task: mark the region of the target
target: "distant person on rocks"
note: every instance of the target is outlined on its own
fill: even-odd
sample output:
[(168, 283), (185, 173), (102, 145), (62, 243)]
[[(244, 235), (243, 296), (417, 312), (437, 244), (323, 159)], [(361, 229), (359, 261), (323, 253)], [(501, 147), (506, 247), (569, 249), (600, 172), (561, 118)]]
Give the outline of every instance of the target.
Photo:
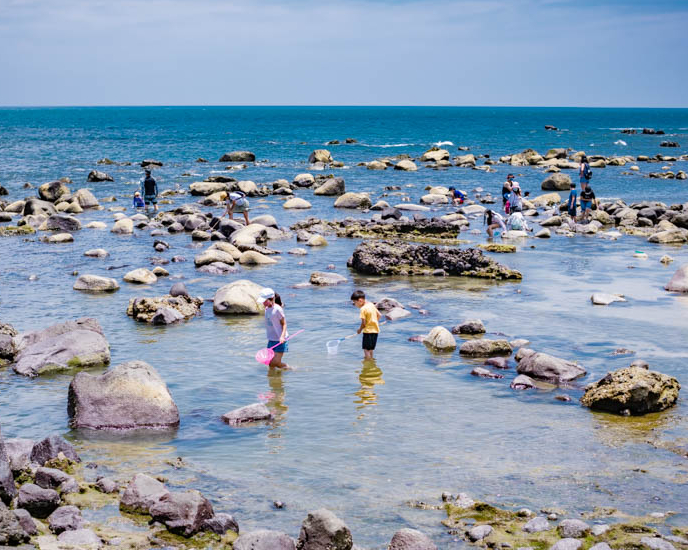
[(597, 200), (594, 192), (589, 184), (584, 188), (586, 189), (581, 190), (580, 197), (581, 215), (582, 219), (588, 221), (592, 216), (592, 208), (597, 209)]
[(491, 210), (487, 210), (484, 215), (483, 220), (487, 227), (486, 231), (489, 237), (489, 238), (493, 238), (495, 229), (500, 229), (503, 231), (507, 231), (506, 225), (502, 216), (498, 213)]
[(453, 187), (449, 187), (449, 191), (451, 192), (451, 196), (453, 205), (458, 205), (463, 204), (466, 198), (466, 195), (461, 191)]
[(265, 307), (265, 319), (266, 333), (268, 341), (267, 348), (273, 348), (274, 356), (268, 365), (271, 367), (289, 369), (289, 365), (282, 361), (283, 354), (288, 351), (288, 342), (286, 341), (288, 337), (287, 324), (282, 302), (281, 297), (271, 288), (262, 288), (257, 301)]
[(509, 197), (509, 202), (510, 206), (509, 213), (511, 214), (515, 212), (522, 212), (523, 208), (523, 200), (521, 194), (521, 190), (519, 185), (516, 181), (512, 185), (512, 191)]
[(249, 206), (249, 202), (244, 192), (239, 191), (228, 192), (225, 212), (219, 217), (223, 217), (227, 214), (229, 215), (229, 219), (232, 220), (234, 212), (243, 213), (247, 227), (250, 223), (248, 214)]
[(508, 213), (506, 206), (507, 202), (509, 201), (509, 197), (512, 191), (512, 187), (513, 183), (518, 183), (513, 181), (514, 179), (514, 175), (510, 173), (507, 176), (506, 180), (503, 185), (502, 190), (502, 197), (504, 210)]
[(577, 214), (577, 194), (576, 185), (573, 181), (571, 185), (571, 190), (568, 198), (567, 207), (567, 211), (570, 217), (575, 221)]
[(158, 211), (157, 201), (158, 191), (157, 181), (151, 176), (151, 171), (147, 169), (145, 171), (145, 177), (141, 184), (144, 203), (146, 212), (148, 212), (149, 204), (153, 204), (155, 213)]
[(364, 291), (357, 290), (352, 293), (351, 298), (354, 305), (360, 309), (360, 315), (361, 323), (357, 331), (358, 334), (363, 333), (362, 347), (364, 352), (364, 359), (373, 359), (373, 355), (380, 330), (379, 327), (379, 320), (381, 316), (375, 305), (371, 302), (366, 301)]
[(583, 155), (580, 162), (579, 169), (579, 180), (581, 187), (581, 193), (587, 186), (592, 176), (592, 171), (591, 171), (587, 156)]
[(139, 191), (134, 192), (133, 203), (133, 207), (138, 210), (144, 208), (145, 204), (143, 200)]

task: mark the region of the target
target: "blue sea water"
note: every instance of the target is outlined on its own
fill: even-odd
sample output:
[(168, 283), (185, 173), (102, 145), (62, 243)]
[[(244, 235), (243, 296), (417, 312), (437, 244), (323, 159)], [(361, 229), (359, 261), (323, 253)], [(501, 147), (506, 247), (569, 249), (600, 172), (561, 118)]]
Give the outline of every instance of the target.
[[(196, 487), (211, 498), (216, 509), (235, 514), (243, 531), (268, 526), (295, 536), (306, 512), (325, 505), (346, 520), (362, 547), (383, 548), (398, 527), (417, 527), (431, 535), (441, 548), (459, 546), (440, 524), (442, 511), (422, 511), (405, 505), (409, 499), (437, 503), (441, 491), (464, 492), (500, 505), (565, 508), (571, 517), (596, 505), (611, 505), (629, 513), (679, 510), (673, 521), (686, 524), (688, 467), (676, 448), (685, 450), (688, 439), (686, 399), (669, 411), (639, 419), (593, 413), (576, 405), (584, 384), (639, 357), (687, 385), (688, 300), (662, 290), (677, 265), (688, 262), (687, 247), (651, 245), (641, 238), (625, 236), (614, 242), (584, 236), (520, 242), (517, 254), (496, 257), (525, 275), (521, 284), (458, 279), (361, 277), (345, 267), (357, 241), (328, 237), (329, 245), (301, 257), (282, 254), (274, 267), (245, 268), (237, 275), (216, 277), (197, 274), (192, 261), (200, 246), (184, 234), (164, 237), (173, 246), (164, 256), (183, 255), (190, 261), (168, 265), (172, 278), (144, 288), (122, 282), (119, 292), (101, 297), (73, 292), (73, 270), (119, 278), (132, 268), (150, 266), (153, 238), (145, 230), (127, 238), (84, 228), (68, 246), (11, 238), (0, 239), (0, 319), (26, 331), (85, 315), (97, 317), (112, 347), (112, 364), (142, 358), (160, 371), (181, 411), (181, 427), (175, 434), (112, 437), (68, 430), (65, 398), (71, 374), (29, 380), (0, 368), (0, 424), (4, 437), (39, 437), (55, 432), (73, 439), (85, 457), (124, 482), (137, 470), (166, 475), (173, 487)], [(372, 199), (402, 200), (383, 189), (396, 184), (416, 204), (429, 185), (453, 185), (470, 190), (478, 186), (497, 195), (509, 170), (535, 197), (545, 176), (541, 168), (496, 165), (491, 173), (454, 167), (446, 170), (369, 171), (357, 163), (404, 153), (416, 157), (438, 142), (455, 156), (459, 145), (494, 159), (530, 148), (568, 147), (595, 155), (679, 155), (688, 153), (688, 109), (647, 109), (255, 107), (0, 109), (0, 184), (9, 190), (9, 201), (36, 194), (24, 184), (38, 185), (67, 175), (72, 190), (88, 186), (99, 199), (114, 195), (118, 201), (79, 215), (80, 220), (113, 222), (109, 206), (128, 206), (141, 176), (140, 160), (151, 157), (165, 163), (154, 174), (162, 190), (187, 186), (212, 174), (227, 174), (261, 184), (309, 171), (308, 156), (315, 148), (327, 148), (346, 168), (331, 170), (345, 179), (348, 191), (369, 191)], [(288, 358), (297, 368), (294, 372), (268, 373), (252, 357), (265, 343), (262, 319), (216, 317), (206, 301), (202, 316), (181, 325), (161, 328), (137, 324), (124, 314), (130, 297), (164, 295), (174, 280), (183, 280), (192, 294), (211, 299), (217, 287), (242, 277), (276, 288), (285, 298), (289, 327), (307, 329), (291, 343)], [(477, 363), (454, 353), (434, 353), (407, 339), (439, 325), (450, 327), (467, 318), (482, 318), (491, 338), (501, 334), (529, 339), (533, 348), (582, 363), (590, 374), (571, 388), (518, 393), (509, 389), (513, 368), (500, 380), (481, 380), (468, 374)], [(326, 355), (325, 341), (354, 332), (359, 316), (347, 298), (358, 287), (374, 299), (390, 295), (404, 303), (417, 302), (429, 313), (382, 326), (376, 366), (362, 364), (358, 339), (346, 340), (335, 357)], [(669, 163), (638, 163), (638, 173), (619, 166), (594, 170), (593, 187), (599, 197), (686, 203), (688, 182), (646, 178)], [(282, 210), (280, 197), (251, 199), (252, 215), (271, 212), (284, 227), (308, 216), (338, 219), (369, 214), (334, 210), (331, 197), (315, 197), (310, 189), (297, 191), (314, 205), (310, 211)], [(219, 422), (219, 415), (263, 397), (278, 415), (272, 425), (233, 429)], [(330, 264), (349, 281), (334, 288), (293, 288)], [(259, 162), (229, 173), (219, 157), (232, 150), (251, 150)], [(589, 304), (594, 291), (622, 292), (629, 301), (603, 308)], [(111, 174), (115, 181), (87, 185), (86, 174), (96, 167)], [(105, 247), (111, 254), (105, 261), (82, 257), (85, 249)], [(663, 129), (666, 135), (624, 135), (620, 128)], [(294, 239), (269, 243), (284, 252), (298, 244)], [(180, 456), (185, 465), (177, 470), (164, 461)], [(174, 195), (172, 208), (197, 198)], [(103, 156), (127, 165), (96, 166)], [(676, 258), (670, 267), (657, 262), (664, 253)], [(662, 140), (678, 141), (679, 149), (660, 148)], [(635, 249), (648, 252), (649, 260), (633, 259)], [(560, 392), (572, 396), (570, 404), (554, 400)], [(612, 355), (616, 348), (629, 348), (635, 355)], [(270, 506), (275, 499), (288, 503), (282, 511)], [(688, 162), (676, 161), (672, 170), (686, 169)], [(436, 207), (433, 216), (452, 211), (447, 207)], [(485, 237), (461, 234), (476, 244)], [(561, 129), (546, 132), (546, 123)]]

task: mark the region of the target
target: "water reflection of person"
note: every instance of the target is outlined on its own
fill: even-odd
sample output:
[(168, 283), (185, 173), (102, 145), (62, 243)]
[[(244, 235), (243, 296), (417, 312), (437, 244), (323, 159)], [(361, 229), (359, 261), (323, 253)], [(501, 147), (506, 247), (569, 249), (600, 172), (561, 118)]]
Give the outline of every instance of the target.
[(360, 405), (356, 408), (359, 410), (364, 408), (369, 405), (377, 405), (377, 395), (373, 388), (377, 385), (384, 385), (383, 374), (382, 370), (378, 367), (375, 359), (370, 358), (362, 360), (362, 367), (359, 376), (359, 380), (361, 387), (355, 394), (358, 398), (354, 402)]
[(270, 390), (269, 398), (266, 403), (267, 407), (274, 413), (274, 418), (271, 425), (269, 437), (274, 438), (281, 438), (281, 429), (285, 422), (285, 418), (288, 407), (284, 402), (285, 394), (284, 382), (282, 377), (283, 373), (283, 369), (275, 368), (269, 368), (267, 374)]

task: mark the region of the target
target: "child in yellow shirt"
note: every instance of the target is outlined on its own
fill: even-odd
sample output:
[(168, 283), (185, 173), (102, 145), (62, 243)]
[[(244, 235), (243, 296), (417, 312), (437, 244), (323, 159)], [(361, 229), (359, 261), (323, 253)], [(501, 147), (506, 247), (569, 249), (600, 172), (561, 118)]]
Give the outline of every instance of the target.
[(360, 315), (361, 323), (357, 333), (363, 333), (362, 347), (364, 352), (364, 359), (372, 359), (379, 332), (379, 326), (378, 322), (381, 317), (380, 313), (372, 302), (366, 301), (364, 291), (357, 290), (352, 293), (351, 298), (354, 305), (360, 309)]

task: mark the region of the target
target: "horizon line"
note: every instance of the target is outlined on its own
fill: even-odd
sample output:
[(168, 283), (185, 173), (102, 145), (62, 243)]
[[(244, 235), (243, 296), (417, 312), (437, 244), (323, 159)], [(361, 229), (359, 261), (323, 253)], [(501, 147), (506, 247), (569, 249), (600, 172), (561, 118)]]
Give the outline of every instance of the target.
[(661, 107), (651, 106), (592, 106), (570, 105), (458, 105), (407, 105), (399, 104), (383, 105), (361, 104), (343, 104), (339, 105), (333, 104), (314, 105), (296, 104), (176, 104), (89, 104), (82, 105), (71, 104), (57, 104), (53, 105), (0, 105), (0, 109), (37, 109), (62, 108), (66, 109), (81, 108), (492, 108), (515, 109), (654, 109), (658, 110), (663, 109), (667, 110), (688, 109), (688, 107), (666, 106)]

